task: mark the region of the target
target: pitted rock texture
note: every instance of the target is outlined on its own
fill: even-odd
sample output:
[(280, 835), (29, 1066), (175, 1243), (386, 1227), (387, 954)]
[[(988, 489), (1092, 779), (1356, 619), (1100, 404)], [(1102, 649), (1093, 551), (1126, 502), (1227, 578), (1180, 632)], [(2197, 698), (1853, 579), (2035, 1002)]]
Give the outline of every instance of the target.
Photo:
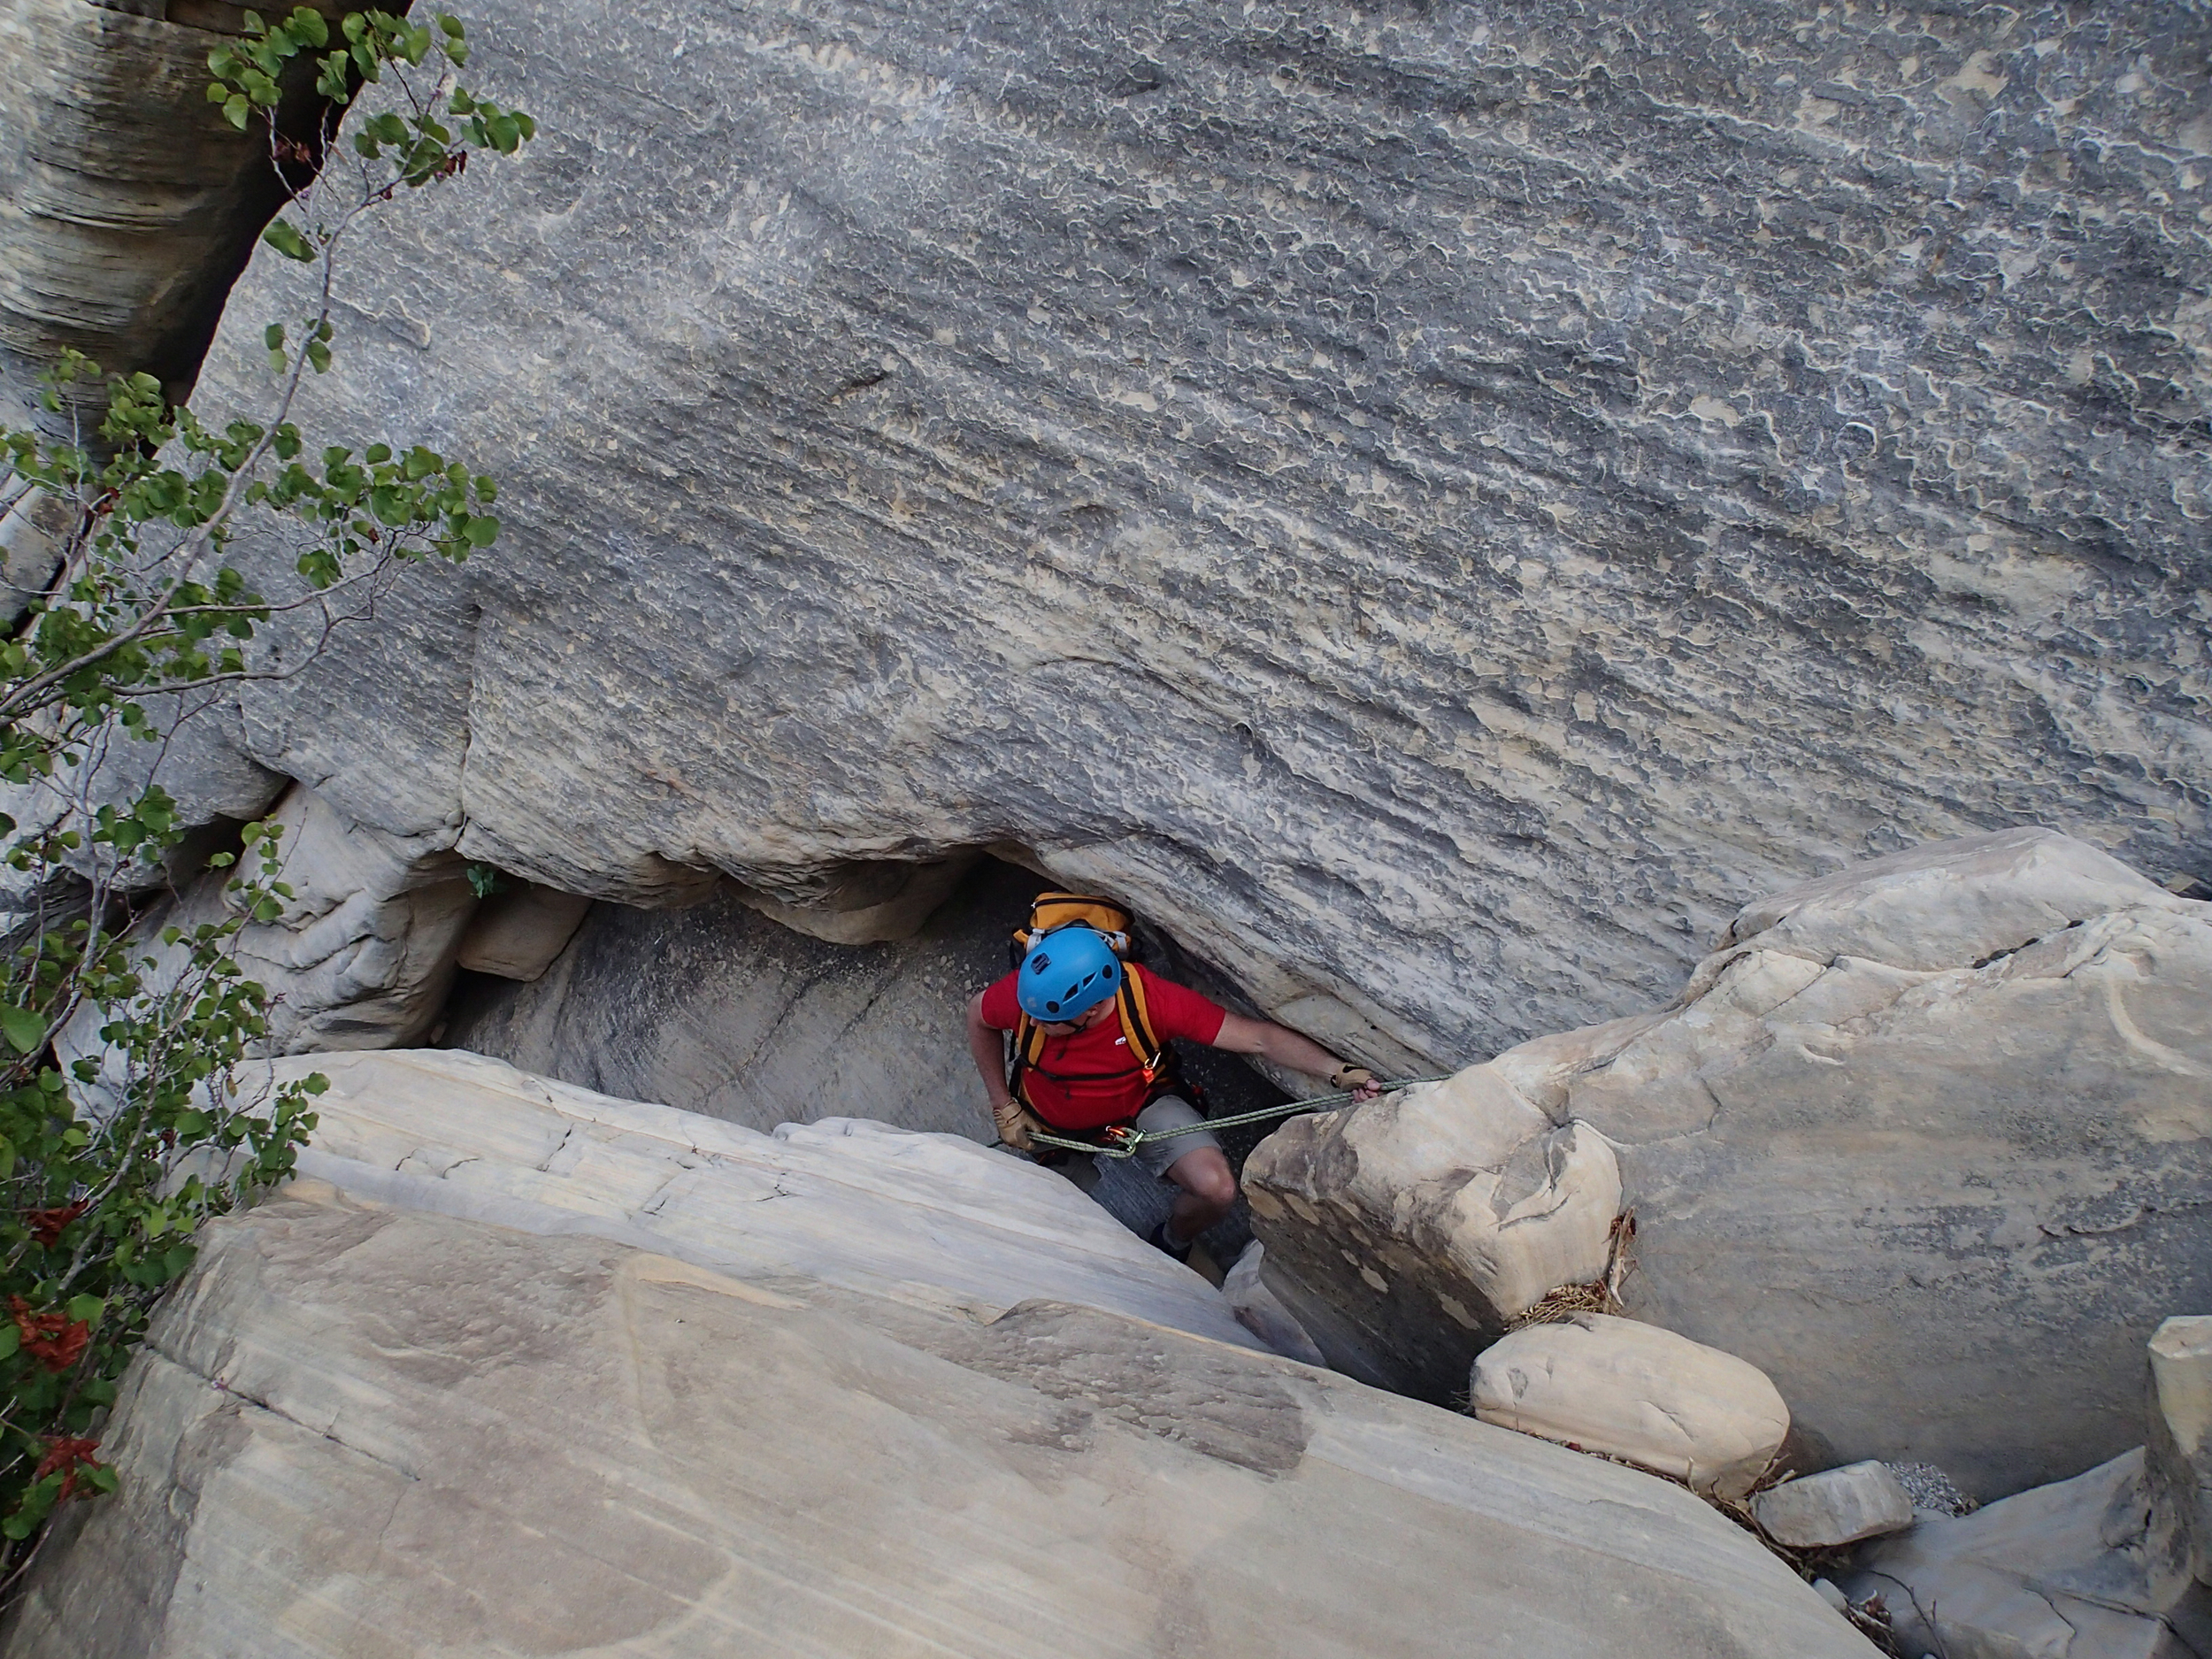
[[(1363, 12), (1344, 5), (766, 6), (486, 0), (471, 81), (535, 112), (546, 134), (521, 159), (397, 204), (348, 260), (337, 366), (306, 411), (317, 435), (431, 441), (501, 478), (506, 537), (462, 572), (427, 571), (311, 675), (242, 694), (247, 748), (367, 823), (425, 834), (561, 890), (657, 904), (701, 895), (719, 871), (781, 902), (860, 909), (902, 864), (1002, 841), (1159, 917), (1273, 1015), (1394, 1072), (1431, 1068), (1663, 998), (1744, 895), (1926, 840), (2035, 821), (2072, 830), (2157, 872), (2207, 866), (2206, 180), (2212, 175), (2201, 12), (2190, 6), (1919, 12), (1622, 4)], [(221, 409), (265, 396), (258, 332), (297, 278), (260, 258), (236, 295), (208, 373)]]
[[(124, 1475), (117, 1499), (73, 1507), (5, 1640), (8, 1659), (352, 1659), (370, 1654), (588, 1652), (612, 1659), (843, 1659), (853, 1655), (1096, 1659), (1182, 1656), (1440, 1659), (1479, 1640), (1538, 1659), (1632, 1651), (1663, 1659), (1861, 1659), (1871, 1650), (1802, 1583), (1728, 1520), (1665, 1483), (1114, 1307), (1114, 1281), (1184, 1280), (1187, 1304), (1214, 1293), (1101, 1217), (1089, 1238), (1039, 1237), (1055, 1268), (1079, 1260), (1108, 1305), (1033, 1298), (991, 1307), (964, 1301), (981, 1261), (1013, 1285), (1025, 1261), (1018, 1225), (944, 1204), (929, 1245), (869, 1289), (792, 1271), (707, 1268), (605, 1233), (465, 1219), (421, 1180), (429, 1202), (359, 1208), (325, 1187), (219, 1223), (127, 1380), (104, 1449)], [(797, 1202), (748, 1199), (743, 1168), (697, 1165), (683, 1203), (690, 1242), (727, 1261), (774, 1261), (806, 1228), (778, 1212), (835, 1208), (827, 1167), (847, 1162), (846, 1214), (867, 1229), (866, 1184), (897, 1181), (896, 1154), (841, 1157), (792, 1158)], [(877, 1134), (878, 1141), (987, 1176), (1083, 1202), (1048, 1175), (941, 1137)], [(508, 1177), (543, 1190), (565, 1179), (510, 1161), (470, 1178), (480, 1203)], [(586, 1161), (569, 1183), (588, 1190), (625, 1167)], [(710, 1143), (725, 1148), (744, 1133), (695, 1118)], [(340, 1056), (396, 1079), (393, 1056)]]
[(1489, 1164), (1531, 1117), (1605, 1135), (1617, 1153), (1621, 1200), (1638, 1217), (1628, 1311), (1748, 1361), (1772, 1378), (1795, 1421), (1846, 1460), (1932, 1461), (1984, 1499), (2071, 1473), (2141, 1441), (2145, 1342), (2166, 1314), (2212, 1301), (2212, 905), (2170, 895), (2093, 848), (2046, 832), (2021, 831), (1937, 844), (1750, 904), (1671, 1008), (1527, 1043), (1444, 1083), (1286, 1128), (1260, 1146), (1244, 1171), (1270, 1274), (1328, 1270), (1317, 1287), (1354, 1327), (1357, 1352), (1397, 1380), (1440, 1398), (1440, 1356), (1477, 1351), (1486, 1333), (1438, 1312), (1448, 1300), (1472, 1306), (1494, 1223), (1486, 1205), (1462, 1219), (1446, 1199), (1497, 1179)]

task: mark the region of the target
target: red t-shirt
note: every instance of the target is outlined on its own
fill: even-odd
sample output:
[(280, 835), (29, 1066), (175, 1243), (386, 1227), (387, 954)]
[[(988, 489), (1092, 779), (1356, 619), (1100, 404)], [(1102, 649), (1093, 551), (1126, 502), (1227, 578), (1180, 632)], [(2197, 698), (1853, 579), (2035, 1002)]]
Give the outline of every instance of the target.
[[(1062, 1130), (1087, 1130), (1129, 1121), (1146, 1105), (1149, 1087), (1128, 1047), (1118, 1004), (1097, 1025), (1069, 1035), (1047, 1037), (1038, 1065), (1025, 1069), (1022, 1080), (1028, 1104), (1050, 1125)], [(1128, 972), (1141, 976), (1146, 1005), (1156, 1033), (1162, 1041), (1179, 1037), (1210, 1045), (1218, 1035), (1226, 1013), (1202, 995), (1129, 964)], [(1014, 1030), (1019, 1020), (1016, 972), (1010, 972), (985, 990), (981, 1008), (983, 1022), (998, 1030)]]

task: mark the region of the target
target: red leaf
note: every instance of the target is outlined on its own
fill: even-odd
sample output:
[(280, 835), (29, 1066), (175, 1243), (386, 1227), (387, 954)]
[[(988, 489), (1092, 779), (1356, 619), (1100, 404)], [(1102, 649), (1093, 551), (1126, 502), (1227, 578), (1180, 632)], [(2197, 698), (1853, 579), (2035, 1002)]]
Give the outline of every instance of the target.
[(58, 1242), (61, 1232), (70, 1224), (85, 1213), (89, 1207), (89, 1201), (80, 1201), (67, 1207), (26, 1211), (23, 1218), (34, 1238), (43, 1247), (51, 1248)]
[(69, 1320), (64, 1312), (33, 1313), (20, 1294), (10, 1297), (10, 1308), (19, 1333), (21, 1350), (51, 1372), (66, 1371), (81, 1356), (89, 1341), (90, 1327), (86, 1322)]
[(97, 1467), (96, 1462), (90, 1455), (98, 1448), (97, 1440), (62, 1437), (50, 1442), (34, 1475), (34, 1480), (42, 1479), (58, 1469), (73, 1476), (76, 1464), (82, 1463)]

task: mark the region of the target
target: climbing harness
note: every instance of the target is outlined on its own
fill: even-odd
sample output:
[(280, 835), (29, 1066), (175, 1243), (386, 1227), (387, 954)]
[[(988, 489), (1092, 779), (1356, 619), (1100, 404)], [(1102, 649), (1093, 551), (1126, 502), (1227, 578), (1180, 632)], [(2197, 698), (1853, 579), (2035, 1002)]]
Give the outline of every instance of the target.
[[(1324, 1110), (1350, 1102), (1357, 1091), (1347, 1090), (1160, 1131), (1144, 1132), (1119, 1125), (1103, 1130), (1107, 1144), (1102, 1145), (1032, 1130), (1031, 1142), (1119, 1161), (1134, 1156), (1141, 1146), (1202, 1132), (1233, 1128), (1307, 1111)], [(1450, 1074), (1378, 1080), (1386, 1094), (1414, 1085), (1446, 1081)]]

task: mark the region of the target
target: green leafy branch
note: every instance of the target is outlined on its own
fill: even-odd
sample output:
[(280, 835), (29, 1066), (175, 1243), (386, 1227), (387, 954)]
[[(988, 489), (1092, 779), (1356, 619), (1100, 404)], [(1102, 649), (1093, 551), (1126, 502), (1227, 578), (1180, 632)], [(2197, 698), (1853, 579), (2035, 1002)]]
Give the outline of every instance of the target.
[[(513, 155), (536, 131), (528, 116), (473, 96), (457, 81), (469, 50), (459, 22), (365, 11), (332, 22), (303, 6), (273, 25), (248, 13), (246, 37), (211, 53), (209, 100), (233, 127), (261, 127), (291, 204), (262, 237), (277, 255), (315, 268), (306, 309), (261, 334), (273, 385), (265, 412), (211, 426), (142, 372), (109, 375), (73, 352), (50, 372), (43, 406), (69, 420), (67, 442), (0, 426), (0, 512), (58, 503), (68, 515), (58, 576), (0, 644), (0, 780), (37, 805), (31, 823), (0, 813), (12, 915), (0, 913), (0, 1600), (19, 1582), (57, 1503), (114, 1488), (95, 1433), (157, 1300), (192, 1264), (196, 1226), (286, 1176), (313, 1125), (319, 1076), (255, 1090), (245, 1084), (247, 1061), (269, 1037), (269, 997), (235, 954), (243, 930), (280, 921), (294, 895), (282, 879), (281, 826), (254, 823), (210, 867), (231, 871), (219, 914), (157, 907), (189, 826), (157, 781), (119, 791), (104, 780), (117, 740), (165, 745), (177, 725), (233, 685), (296, 673), (412, 562), (465, 560), (497, 540), (495, 480), (418, 443), (311, 443), (291, 415), (304, 377), (332, 368), (336, 256), (358, 223), (401, 192), (457, 180), (472, 152)], [(250, 525), (257, 544), (288, 541), (297, 585), (280, 597), (259, 592), (228, 557)], [(280, 131), (277, 112), (311, 73), (326, 113), (308, 142)], [(288, 668), (249, 649), (272, 623), (294, 616), (308, 626), (303, 648)], [(105, 385), (105, 410), (91, 433), (75, 387)], [(352, 110), (372, 87), (380, 107)]]

